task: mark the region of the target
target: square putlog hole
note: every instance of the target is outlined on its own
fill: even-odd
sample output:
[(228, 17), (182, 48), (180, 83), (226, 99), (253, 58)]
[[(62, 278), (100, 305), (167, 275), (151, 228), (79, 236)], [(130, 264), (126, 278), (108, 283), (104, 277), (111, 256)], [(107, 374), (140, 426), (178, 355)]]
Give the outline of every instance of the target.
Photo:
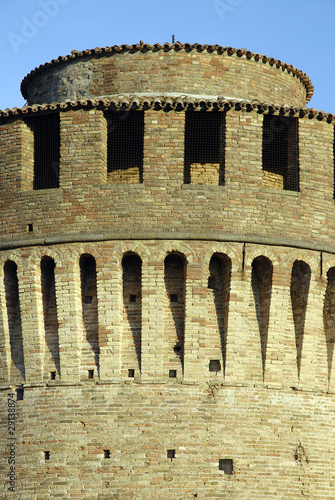
[(177, 376), (177, 370), (169, 370), (169, 378), (176, 378)]
[(212, 372), (220, 372), (221, 370), (221, 364), (219, 360), (210, 360), (209, 365), (209, 371)]
[(167, 450), (167, 458), (170, 458), (172, 460), (174, 457), (175, 459), (175, 450), (173, 449), (169, 450)]
[(233, 460), (231, 459), (219, 459), (219, 470), (225, 471), (223, 472), (228, 475), (232, 475), (233, 473)]

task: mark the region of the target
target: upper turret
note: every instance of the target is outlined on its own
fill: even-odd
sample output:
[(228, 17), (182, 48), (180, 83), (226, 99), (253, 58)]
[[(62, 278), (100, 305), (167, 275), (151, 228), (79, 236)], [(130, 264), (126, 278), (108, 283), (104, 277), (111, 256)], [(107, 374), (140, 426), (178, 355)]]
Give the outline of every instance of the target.
[(118, 94), (139, 94), (143, 93), (162, 94), (170, 93), (213, 96), (220, 96), (293, 106), (304, 107), (313, 94), (313, 86), (308, 76), (300, 70), (278, 60), (242, 49), (212, 45), (169, 43), (151, 45), (141, 42), (140, 44), (115, 46), (82, 51), (72, 51), (71, 55), (58, 58), (40, 66), (28, 74), (22, 81), (21, 90), (29, 104), (47, 103)]

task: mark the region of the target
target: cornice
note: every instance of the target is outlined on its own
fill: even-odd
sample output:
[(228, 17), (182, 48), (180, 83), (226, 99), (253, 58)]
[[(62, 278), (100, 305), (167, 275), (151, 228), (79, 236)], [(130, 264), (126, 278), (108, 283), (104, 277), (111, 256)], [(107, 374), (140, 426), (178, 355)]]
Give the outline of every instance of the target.
[(20, 117), (72, 110), (81, 109), (86, 109), (119, 110), (125, 111), (130, 110), (162, 110), (167, 111), (171, 110), (180, 111), (190, 110), (199, 111), (227, 111), (231, 110), (251, 112), (256, 112), (260, 114), (275, 114), (285, 116), (314, 119), (331, 123), (335, 123), (335, 114), (319, 111), (315, 108), (295, 107), (285, 105), (265, 103), (256, 100), (252, 101), (226, 98), (220, 96), (216, 97), (208, 97), (188, 95), (173, 96), (165, 95), (123, 95), (108, 96), (96, 98), (81, 99), (72, 101), (56, 102), (49, 104), (36, 104), (19, 108), (18, 107), (10, 109), (0, 110), (0, 118), (4, 119), (12, 117)]

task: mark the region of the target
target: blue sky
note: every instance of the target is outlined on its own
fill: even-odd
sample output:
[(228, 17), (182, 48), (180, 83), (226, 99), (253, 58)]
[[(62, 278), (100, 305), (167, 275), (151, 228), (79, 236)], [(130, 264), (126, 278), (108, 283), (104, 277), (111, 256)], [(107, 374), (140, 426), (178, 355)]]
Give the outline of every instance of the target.
[(141, 40), (150, 43), (171, 42), (172, 34), (179, 42), (216, 44), (238, 48), (243, 48), (269, 56), (297, 67), (309, 76), (315, 88), (314, 95), (308, 106), (335, 114), (335, 0), (196, 0), (142, 1), (86, 0), (1, 0), (0, 53), (1, 68), (0, 89), (0, 109), (25, 105), (20, 92), (20, 84), (24, 76), (36, 67), (61, 55), (68, 55), (73, 49), (80, 50), (106, 46), (137, 43)]

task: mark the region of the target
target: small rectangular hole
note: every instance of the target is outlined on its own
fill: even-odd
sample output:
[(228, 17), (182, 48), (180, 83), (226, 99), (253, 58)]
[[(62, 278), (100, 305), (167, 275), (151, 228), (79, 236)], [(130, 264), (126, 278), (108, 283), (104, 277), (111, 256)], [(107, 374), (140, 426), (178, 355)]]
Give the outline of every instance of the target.
[(132, 303), (136, 302), (136, 295), (135, 294), (131, 294), (130, 297), (130, 302), (134, 302)]
[(177, 370), (169, 370), (169, 378), (176, 378), (177, 376)]
[(104, 450), (104, 458), (105, 458), (109, 459), (110, 457), (110, 450)]
[(27, 226), (27, 228), (28, 232), (32, 232), (33, 230), (33, 224), (31, 223), (30, 222)]
[(221, 371), (221, 364), (219, 360), (210, 360), (209, 365), (209, 371), (212, 372), (217, 372)]
[(89, 304), (91, 304), (93, 300), (93, 296), (85, 296), (84, 299), (84, 303)]
[(88, 377), (89, 379), (93, 379), (94, 377), (94, 370), (88, 370)]
[(50, 458), (50, 451), (44, 451), (44, 456), (45, 460), (49, 460)]
[(24, 399), (24, 388), (18, 388), (17, 390), (16, 388), (17, 397), (17, 401), (20, 401)]
[(225, 474), (226, 474), (230, 475), (233, 474), (233, 460), (231, 459), (219, 459), (219, 470), (223, 470)]
[(56, 371), (51, 371), (50, 374), (50, 378), (51, 380), (55, 380), (56, 378)]
[(174, 457), (175, 459), (175, 450), (173, 449), (169, 450), (167, 450), (167, 458), (170, 458), (172, 460)]
[(176, 294), (171, 294), (170, 297), (170, 302), (178, 302), (178, 295)]
[(133, 378), (135, 374), (135, 370), (133, 369), (128, 369), (128, 377)]

